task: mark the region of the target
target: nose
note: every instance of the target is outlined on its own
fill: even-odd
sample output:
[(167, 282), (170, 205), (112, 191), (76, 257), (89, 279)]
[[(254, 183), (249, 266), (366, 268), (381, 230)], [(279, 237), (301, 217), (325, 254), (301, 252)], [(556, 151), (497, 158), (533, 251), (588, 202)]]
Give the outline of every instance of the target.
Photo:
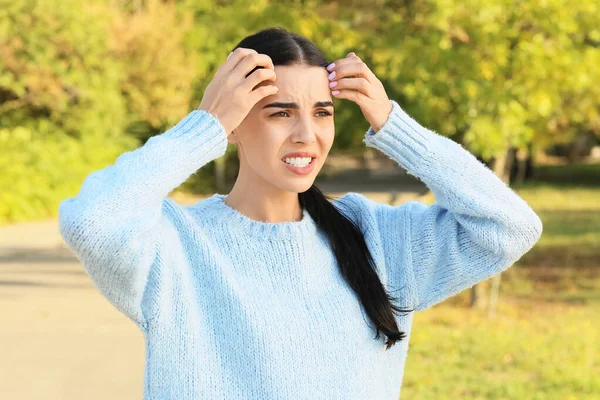
[(302, 118), (298, 124), (292, 136), (292, 141), (296, 143), (314, 143), (316, 140), (316, 135), (310, 118)]

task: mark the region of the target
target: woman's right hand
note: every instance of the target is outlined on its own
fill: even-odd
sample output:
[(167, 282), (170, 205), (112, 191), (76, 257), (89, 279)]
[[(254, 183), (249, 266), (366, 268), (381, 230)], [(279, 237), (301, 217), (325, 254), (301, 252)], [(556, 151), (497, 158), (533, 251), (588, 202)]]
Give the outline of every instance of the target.
[[(207, 111), (218, 119), (225, 129), (228, 136), (244, 120), (254, 105), (264, 98), (277, 93), (277, 88), (273, 85), (265, 85), (252, 90), (264, 80), (275, 80), (274, 66), (271, 59), (268, 55), (259, 53), (252, 49), (238, 48), (232, 52), (228, 58), (218, 69), (214, 77), (205, 90), (201, 103), (198, 108)], [(247, 74), (257, 66), (261, 66), (265, 68), (259, 68), (246, 78)]]

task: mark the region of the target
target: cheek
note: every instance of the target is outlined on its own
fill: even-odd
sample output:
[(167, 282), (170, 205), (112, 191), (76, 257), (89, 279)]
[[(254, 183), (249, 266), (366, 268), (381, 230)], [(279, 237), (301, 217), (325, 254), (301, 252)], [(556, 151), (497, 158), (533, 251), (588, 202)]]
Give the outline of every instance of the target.
[(253, 165), (265, 167), (276, 165), (278, 161), (281, 150), (285, 142), (285, 139), (271, 132), (264, 132), (260, 134), (254, 135), (246, 141), (246, 147), (249, 159)]
[(328, 150), (333, 144), (335, 137), (335, 130), (333, 127), (329, 127), (323, 131), (320, 136), (320, 140), (322, 149), (324, 150)]

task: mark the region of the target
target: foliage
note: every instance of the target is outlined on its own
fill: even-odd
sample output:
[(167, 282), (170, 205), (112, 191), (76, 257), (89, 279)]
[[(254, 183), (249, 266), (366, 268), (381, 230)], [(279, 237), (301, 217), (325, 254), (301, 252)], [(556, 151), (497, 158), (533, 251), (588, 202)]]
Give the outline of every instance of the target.
[(0, 223), (56, 216), (59, 201), (75, 194), (82, 181), (90, 172), (108, 166), (121, 153), (139, 146), (144, 140), (174, 124), (189, 112), (196, 59), (183, 52), (182, 39), (191, 19), (180, 22), (174, 7), (151, 1), (148, 10), (132, 15), (101, 2), (47, 1), (24, 0), (11, 3), (2, 8), (0, 79), (0, 147), (2, 151), (0, 162)]
[(189, 12), (180, 14), (172, 4), (166, 4), (156, 0), (149, 0), (145, 7), (132, 13), (115, 11), (109, 34), (111, 57), (126, 65), (121, 81), (121, 92), (126, 102), (128, 118), (130, 122), (127, 132), (143, 140), (163, 131), (174, 125), (181, 119), (188, 109), (196, 108), (200, 102), (192, 102), (194, 82), (197, 76), (197, 66), (200, 53), (184, 47), (185, 38), (192, 26), (192, 16)]
[[(524, 148), (533, 143), (535, 152), (557, 143), (568, 143), (580, 135), (600, 135), (600, 79), (600, 25), (600, 6), (594, 2), (485, 0), (399, 2), (388, 0), (289, 1), (255, 0), (197, 0), (161, 1), (99, 0), (80, 2), (73, 0), (0, 0), (0, 167), (0, 223), (55, 215), (57, 200), (73, 194), (87, 174), (114, 161), (117, 154), (140, 145), (151, 136), (165, 131), (198, 105), (206, 87), (233, 47), (246, 35), (268, 26), (283, 26), (308, 37), (320, 47), (331, 61), (343, 57), (350, 51), (356, 52), (383, 82), (390, 98), (395, 99), (420, 123), (463, 144), (470, 151), (487, 162), (510, 147)], [(332, 151), (363, 152), (363, 138), (368, 126), (355, 103), (335, 98), (337, 135)], [(213, 191), (212, 164), (194, 174), (181, 188), (204, 192)], [(225, 163), (234, 168), (236, 146), (229, 146)]]
[(122, 65), (110, 57), (106, 41), (107, 28), (110, 24), (110, 11), (102, 7), (83, 6), (81, 2), (70, 0), (38, 1), (29, 0), (8, 3), (0, 8), (1, 17), (0, 44), (0, 94), (2, 101), (0, 108), (0, 171), (0, 222), (33, 219), (56, 215), (58, 200), (74, 192), (86, 174), (103, 166), (120, 152), (133, 146), (133, 140), (122, 135), (126, 120), (123, 98), (120, 92), (120, 80)]

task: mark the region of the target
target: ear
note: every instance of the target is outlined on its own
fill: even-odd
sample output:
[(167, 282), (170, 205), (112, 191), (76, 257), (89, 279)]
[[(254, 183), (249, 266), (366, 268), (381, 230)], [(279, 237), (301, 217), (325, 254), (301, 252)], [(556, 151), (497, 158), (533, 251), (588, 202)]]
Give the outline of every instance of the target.
[(239, 141), (239, 135), (236, 128), (229, 134), (227, 138), (228, 142), (229, 143), (233, 144), (237, 144)]

